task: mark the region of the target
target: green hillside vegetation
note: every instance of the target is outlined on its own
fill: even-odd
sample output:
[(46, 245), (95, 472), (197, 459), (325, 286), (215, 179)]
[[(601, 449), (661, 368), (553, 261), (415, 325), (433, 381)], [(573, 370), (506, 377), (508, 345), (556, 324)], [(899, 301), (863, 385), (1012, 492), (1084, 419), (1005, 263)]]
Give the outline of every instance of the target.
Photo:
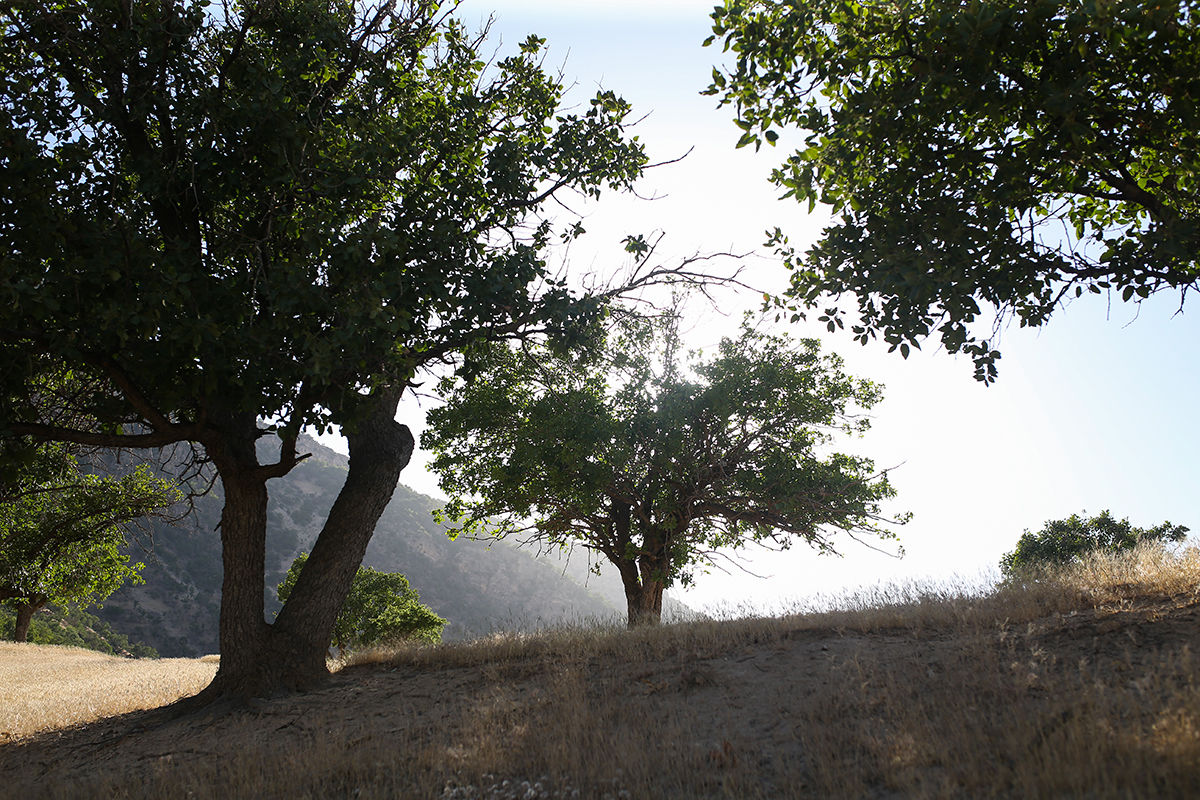
[[(422, 603), (405, 576), (399, 573), (380, 572), (369, 567), (360, 567), (351, 585), (350, 591), (340, 611), (333, 629), (332, 645), (341, 653), (374, 645), (394, 644), (403, 641), (439, 642), (446, 620), (438, 616)], [(302, 553), (292, 564), (283, 582), (278, 586), (277, 595), (281, 603), (286, 603), (308, 559), (308, 553)]]
[[(34, 613), (28, 635), (28, 643), (80, 647), (115, 655), (140, 658), (158, 658), (158, 652), (152, 647), (131, 640), (125, 635), (115, 630), (104, 620), (91, 613), (79, 609), (48, 606)], [(0, 639), (6, 640), (11, 639), (16, 621), (16, 613), (10, 608), (0, 605)]]
[[(591, 575), (591, 588), (586, 588), (559, 567), (505, 542), (480, 542), (461, 537), (452, 542), (432, 515), (440, 502), (399, 485), (379, 524), (362, 564), (384, 572), (403, 572), (426, 606), (448, 621), (443, 638), (456, 640), (512, 628), (530, 629), (586, 618), (613, 618), (621, 613), (595, 587), (604, 580)], [(178, 524), (155, 524), (145, 553), (135, 550), (145, 564), (143, 585), (125, 587), (114, 594), (97, 613), (114, 628), (157, 649), (164, 657), (197, 656), (218, 651), (217, 632), (221, 582), (219, 522), (222, 494), (219, 482), (210, 495), (197, 499), (194, 514)], [(311, 549), (331, 503), (345, 479), (346, 457), (304, 437), (298, 445), (300, 452), (314, 453), (285, 477), (272, 481), (264, 590), (268, 619), (281, 608), (275, 591), (296, 556)]]
[(1090, 518), (1075, 514), (1065, 519), (1047, 521), (1038, 532), (1025, 531), (1014, 550), (1004, 555), (1000, 563), (1001, 572), (1008, 579), (1022, 579), (1048, 567), (1065, 565), (1096, 551), (1112, 553), (1131, 550), (1144, 543), (1183, 542), (1190, 528), (1167, 521), (1151, 528), (1140, 528), (1132, 525), (1127, 517), (1118, 521), (1107, 509), (1100, 514)]

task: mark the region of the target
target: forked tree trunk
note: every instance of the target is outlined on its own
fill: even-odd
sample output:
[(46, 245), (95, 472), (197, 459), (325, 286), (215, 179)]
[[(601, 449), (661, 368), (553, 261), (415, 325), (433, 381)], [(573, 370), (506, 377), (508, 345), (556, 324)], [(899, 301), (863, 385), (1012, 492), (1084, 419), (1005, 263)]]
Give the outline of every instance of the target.
[[(221, 522), (224, 570), (220, 627), (220, 666), (212, 684), (196, 700), (201, 704), (217, 700), (248, 698), (310, 688), (328, 676), (326, 658), (333, 627), (378, 520), (392, 496), (402, 470), (411, 457), (415, 441), (407, 428), (394, 421), (399, 393), (371, 398), (371, 409), (354, 432), (347, 432), (350, 454), (348, 475), (291, 595), (273, 625), (264, 620), (264, 569), (267, 509), (266, 482), (240, 459), (216, 458), (225, 490), (225, 504)], [(242, 457), (252, 454), (243, 448)]]
[(633, 561), (617, 565), (621, 575), (627, 601), (627, 623), (629, 628), (656, 626), (661, 623), (664, 582), (656, 578), (646, 570), (639, 571), (638, 565)]

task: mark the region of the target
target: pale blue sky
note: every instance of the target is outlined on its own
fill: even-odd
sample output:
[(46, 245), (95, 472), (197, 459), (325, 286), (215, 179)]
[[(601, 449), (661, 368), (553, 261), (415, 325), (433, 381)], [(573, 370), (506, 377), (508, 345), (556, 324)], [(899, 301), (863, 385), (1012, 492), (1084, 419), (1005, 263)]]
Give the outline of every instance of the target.
[[(990, 569), (1026, 528), (1080, 511), (1098, 512), (1106, 508), (1143, 526), (1169, 520), (1200, 528), (1200, 492), (1197, 488), (1200, 430), (1193, 414), (1200, 384), (1196, 346), (1200, 339), (1200, 309), (1177, 316), (1178, 296), (1161, 295), (1138, 308), (1099, 296), (1075, 303), (1038, 332), (1012, 328), (1003, 334), (1000, 382), (987, 388), (972, 380), (970, 362), (941, 352), (933, 342), (907, 361), (814, 327), (794, 327), (796, 335), (821, 335), (827, 347), (844, 355), (853, 372), (887, 384), (886, 401), (875, 409), (873, 432), (844, 448), (875, 458), (878, 466), (904, 465), (891, 474), (899, 493), (892, 507), (915, 515), (899, 533), (908, 555), (899, 562), (846, 541), (843, 559), (818, 558), (800, 547), (784, 554), (757, 553), (746, 563), (761, 579), (736, 571), (703, 576), (683, 599), (697, 606), (746, 604), (769, 609), (794, 598), (887, 580), (958, 575), (970, 579)], [(549, 40), (549, 62), (577, 84), (575, 98), (582, 103), (599, 86), (616, 91), (650, 116), (638, 130), (654, 159), (670, 158), (695, 147), (685, 162), (656, 170), (644, 180), (640, 193), (666, 196), (652, 202), (615, 197), (587, 210), (588, 237), (570, 252), (572, 267), (602, 271), (619, 262), (619, 239), (626, 233), (665, 230), (668, 253), (679, 255), (729, 249), (748, 251), (760, 246), (765, 228), (781, 226), (800, 244), (819, 235), (823, 214), (808, 215), (795, 202), (779, 201), (766, 176), (786, 150), (734, 151), (738, 134), (728, 110), (716, 110), (714, 98), (700, 97), (720, 48), (702, 48), (712, 2), (596, 3), (466, 0), (458, 15), (472, 25), (495, 12), (493, 34), (511, 49), (531, 31)], [(710, 312), (696, 320), (693, 343), (703, 346), (731, 327), (729, 321)], [(768, 288), (781, 287), (785, 271), (766, 257), (753, 263), (753, 279)], [(417, 459), (401, 480), (422, 491), (437, 491)], [(400, 420), (419, 428), (420, 409), (410, 402)], [(730, 299), (728, 311), (754, 302)]]

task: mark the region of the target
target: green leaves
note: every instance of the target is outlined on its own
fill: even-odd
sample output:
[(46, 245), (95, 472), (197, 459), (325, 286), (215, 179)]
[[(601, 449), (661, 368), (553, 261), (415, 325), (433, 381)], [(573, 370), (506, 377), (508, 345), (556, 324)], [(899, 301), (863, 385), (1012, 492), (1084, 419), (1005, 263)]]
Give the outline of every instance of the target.
[[(602, 92), (579, 113), (559, 111), (564, 85), (540, 66), (545, 39), (530, 35), (513, 54), (493, 64), (479, 54), (484, 43), (428, 4), (370, 14), (353, 6), (302, 1), (277, 7), (132, 4), (34, 2), (13, 9), (4, 22), (0, 77), (0, 214), (0, 387), (17, 395), (27, 387), (29, 371), (15, 368), (29, 348), (60, 358), (107, 384), (87, 401), (91, 415), (159, 430), (167, 418), (184, 427), (224, 408), (298, 427), (354, 421), (354, 387), (403, 384), (427, 363), (452, 358), (474, 341), (586, 324), (592, 308), (549, 280), (543, 251), (556, 236), (578, 236), (578, 223), (546, 219), (542, 209), (557, 193), (629, 188), (646, 163), (642, 146), (625, 133), (630, 106), (613, 92)], [(117, 387), (136, 388), (136, 402)], [(5, 422), (37, 422), (29, 415)]]
[(119, 477), (81, 473), (73, 458), (58, 447), (41, 447), (31, 460), (8, 472), (0, 494), (0, 593), (16, 601), (38, 605), (45, 602), (83, 607), (104, 599), (127, 581), (140, 582), (141, 563), (132, 564), (125, 552), (128, 542), (124, 526), (143, 517), (158, 514), (180, 499), (180, 492), (171, 484), (153, 476), (145, 466)]
[(1118, 552), (1131, 549), (1144, 542), (1178, 542), (1186, 538), (1189, 528), (1165, 522), (1152, 528), (1144, 529), (1132, 526), (1127, 518), (1118, 521), (1106, 510), (1097, 516), (1089, 518), (1073, 515), (1065, 519), (1047, 521), (1037, 533), (1025, 531), (1014, 550), (1003, 557), (1000, 563), (1001, 570), (1006, 578), (1013, 578), (1049, 567), (1067, 564), (1092, 551)]
[(1039, 326), (1058, 308), (1066, 291), (1115, 291), (1132, 303), (1164, 289), (1194, 289), (1200, 276), (1200, 209), (1198, 195), (1200, 29), (1197, 3), (1185, 2), (1147, 9), (1137, 2), (1099, 5), (1081, 0), (1024, 3), (996, 0), (966, 5), (935, 0), (884, 5), (825, 0), (767, 3), (731, 1), (713, 11), (713, 32), (738, 58), (728, 70), (716, 70), (708, 91), (735, 108), (740, 148), (786, 125), (804, 131), (804, 143), (772, 174), (772, 181), (801, 203), (831, 205), (835, 219), (808, 253), (779, 252), (794, 270), (790, 298), (797, 307), (812, 306), (826, 296), (854, 298), (861, 328), (901, 349), (938, 332), (949, 351), (971, 354), (980, 380), (994, 380), (997, 353), (970, 331), (994, 314)]
[(879, 504), (894, 493), (885, 475), (877, 475), (870, 460), (829, 451), (836, 434), (862, 433), (869, 423), (858, 413), (880, 401), (881, 387), (846, 375), (837, 356), (823, 356), (816, 340), (793, 341), (744, 329), (739, 339), (724, 339), (714, 354), (680, 360), (672, 322), (626, 321), (610, 330), (607, 349), (590, 357), (538, 347), (493, 346), (476, 355), (470, 380), (447, 379), (441, 387), (447, 403), (429, 413), (422, 445), (435, 455), (431, 464), (450, 498), (445, 518), (458, 529), (494, 535), (532, 528), (543, 541), (563, 546), (576, 543), (597, 551), (619, 566), (652, 572), (663, 585), (689, 580), (714, 549), (763, 539), (780, 545), (796, 540), (832, 550), (832, 532), (840, 529), (889, 538)]
[[(419, 597), (403, 574), (381, 572), (369, 567), (359, 567), (334, 626), (332, 645), (342, 651), (408, 640), (439, 642), (446, 621), (418, 601)], [(279, 600), (286, 603), (308, 559), (308, 553), (301, 553), (293, 562), (277, 590)]]

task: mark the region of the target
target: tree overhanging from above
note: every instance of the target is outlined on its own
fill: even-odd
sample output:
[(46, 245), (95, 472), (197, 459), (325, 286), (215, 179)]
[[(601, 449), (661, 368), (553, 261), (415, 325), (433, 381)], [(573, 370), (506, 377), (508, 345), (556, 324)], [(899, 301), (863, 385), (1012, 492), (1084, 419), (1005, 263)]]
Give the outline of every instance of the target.
[[(731, 57), (728, 69), (715, 68), (708, 92), (733, 109), (742, 134), (737, 146), (775, 144), (786, 131), (799, 130), (803, 141), (772, 174), (771, 180), (797, 202), (829, 205), (835, 218), (814, 247), (799, 253), (777, 229), (770, 239), (793, 271), (789, 302), (779, 301), (780, 313), (802, 315), (816, 306), (830, 331), (849, 326), (858, 342), (879, 338), (905, 355), (930, 335), (974, 360), (976, 378), (989, 382), (997, 376), (995, 339), (1008, 318), (1037, 327), (1072, 298), (1103, 291), (1135, 303), (1167, 288), (1179, 291), (1181, 304), (1200, 278), (1200, 5), (1192, 1), (1172, 3), (990, 0), (969, 4), (932, 0), (879, 4), (840, 0), (765, 1), (729, 0), (713, 12), (713, 36)], [(852, 297), (851, 313), (837, 300)]]

